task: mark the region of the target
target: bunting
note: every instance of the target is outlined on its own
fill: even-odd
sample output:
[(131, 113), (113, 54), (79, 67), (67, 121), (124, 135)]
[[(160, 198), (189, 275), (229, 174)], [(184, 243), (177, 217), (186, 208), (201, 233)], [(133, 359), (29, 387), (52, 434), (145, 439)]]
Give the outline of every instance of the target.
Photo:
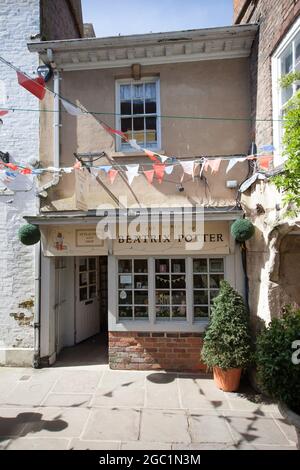
[(108, 172), (108, 176), (111, 184), (113, 184), (115, 180), (117, 175), (118, 175), (118, 170), (112, 169), (111, 168)]
[(8, 114), (8, 111), (6, 110), (0, 110), (0, 117), (3, 117)]
[(183, 161), (182, 160), (181, 165), (183, 169), (183, 174), (181, 180), (182, 183), (184, 179), (184, 175), (187, 174), (192, 175), (193, 180), (194, 178), (194, 164), (195, 164), (194, 160), (192, 161)]
[(165, 169), (165, 165), (161, 163), (157, 163), (153, 165), (153, 167), (154, 173), (160, 185), (162, 183), (164, 176)]
[(127, 170), (126, 172), (128, 181), (130, 185), (131, 185), (134, 179), (138, 174), (139, 168), (139, 164), (133, 164), (131, 165), (126, 165)]
[(64, 99), (60, 98), (60, 100), (65, 109), (70, 115), (75, 116), (83, 115), (84, 113), (79, 107), (74, 105), (68, 101)]
[(221, 159), (219, 158), (217, 159), (207, 160), (204, 165), (204, 170), (207, 171), (208, 171), (209, 168), (211, 168), (211, 174), (216, 173), (218, 172), (220, 167), (221, 161)]
[(150, 185), (152, 185), (154, 176), (154, 170), (146, 170), (148, 171), (144, 171), (144, 175), (145, 175), (147, 180)]
[(227, 174), (237, 163), (245, 161), (247, 158), (248, 157), (245, 157), (241, 158), (233, 158), (229, 161), (226, 171)]
[(45, 96), (46, 92), (45, 83), (44, 79), (42, 77), (38, 77), (33, 79), (18, 71), (17, 72), (17, 76), (19, 85), (21, 86), (32, 94), (40, 100), (43, 100)]
[(264, 156), (259, 159), (259, 166), (264, 169), (267, 170), (269, 169), (271, 161), (273, 160), (273, 156)]

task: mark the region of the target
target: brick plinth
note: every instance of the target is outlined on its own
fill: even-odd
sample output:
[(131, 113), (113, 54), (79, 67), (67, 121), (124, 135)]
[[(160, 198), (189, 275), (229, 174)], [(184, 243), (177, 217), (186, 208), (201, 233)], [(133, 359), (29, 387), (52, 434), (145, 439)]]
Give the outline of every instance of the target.
[(109, 332), (109, 364), (112, 369), (141, 370), (157, 370), (161, 369), (165, 370), (184, 371), (206, 371), (206, 367), (200, 360), (200, 353), (202, 345), (202, 333), (167, 333), (163, 332), (159, 333), (129, 332)]

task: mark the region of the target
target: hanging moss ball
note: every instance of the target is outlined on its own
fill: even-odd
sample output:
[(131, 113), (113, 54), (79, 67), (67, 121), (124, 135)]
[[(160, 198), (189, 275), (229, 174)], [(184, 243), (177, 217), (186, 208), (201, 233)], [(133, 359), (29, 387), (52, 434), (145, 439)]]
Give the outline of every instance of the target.
[(30, 224), (27, 224), (19, 228), (18, 235), (19, 239), (21, 243), (27, 246), (29, 246), (37, 244), (40, 240), (41, 234), (38, 226)]
[(234, 222), (231, 227), (231, 233), (234, 239), (239, 242), (243, 242), (249, 239), (254, 235), (255, 229), (255, 228), (251, 221), (247, 219), (239, 219)]

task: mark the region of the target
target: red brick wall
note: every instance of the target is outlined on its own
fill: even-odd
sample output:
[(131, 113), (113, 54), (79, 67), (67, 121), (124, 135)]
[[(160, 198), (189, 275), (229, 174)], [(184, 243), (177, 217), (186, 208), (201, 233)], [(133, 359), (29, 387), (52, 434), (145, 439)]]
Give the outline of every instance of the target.
[[(252, 88), (251, 96), (252, 102), (252, 116), (262, 119), (272, 119), (272, 85), (271, 58), (274, 51), (300, 13), (300, 0), (252, 0), (249, 4), (247, 9), (241, 20), (241, 24), (250, 23), (260, 23), (259, 32), (255, 41), (250, 59)], [(256, 142), (258, 146), (268, 144), (272, 144), (273, 136), (273, 125), (272, 121), (266, 122), (257, 121), (253, 126), (252, 133), (252, 140)]]
[(233, 0), (234, 19), (234, 23), (235, 22), (247, 0)]
[(202, 345), (202, 334), (198, 333), (167, 333), (163, 332), (159, 333), (127, 332), (109, 332), (109, 364), (112, 369), (157, 370), (161, 369), (165, 370), (182, 371), (206, 371), (206, 366), (200, 360), (200, 353)]
[(81, 5), (81, 0), (41, 0), (40, 4), (41, 6), (41, 28), (43, 40), (50, 40), (71, 39), (83, 37), (83, 25)]

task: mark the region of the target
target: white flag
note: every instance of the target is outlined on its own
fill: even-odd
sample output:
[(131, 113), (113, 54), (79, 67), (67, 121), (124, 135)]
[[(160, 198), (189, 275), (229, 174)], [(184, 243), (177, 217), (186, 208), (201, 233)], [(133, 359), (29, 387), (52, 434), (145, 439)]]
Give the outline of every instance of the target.
[(131, 165), (126, 165), (127, 170), (126, 172), (129, 184), (131, 185), (136, 175), (137, 177), (139, 169), (139, 164), (133, 164)]
[(230, 160), (229, 161), (228, 168), (227, 166), (226, 173), (228, 173), (238, 162), (242, 162), (246, 160), (246, 157), (242, 157), (244, 158), (233, 158)]
[(137, 150), (141, 150), (141, 151), (143, 150), (141, 146), (138, 145), (136, 139), (131, 139), (133, 140), (129, 140), (129, 143), (131, 147)]
[(61, 98), (61, 101), (65, 109), (70, 115), (74, 116), (78, 116), (84, 114), (84, 113), (78, 106), (74, 105), (67, 101)]
[(165, 173), (168, 175), (171, 175), (174, 169), (174, 165), (169, 165), (171, 166), (167, 166), (165, 169)]
[(194, 177), (194, 161), (182, 161), (180, 162), (184, 172), (182, 177), (181, 181), (183, 181), (185, 172), (187, 174), (193, 175), (191, 176)]

